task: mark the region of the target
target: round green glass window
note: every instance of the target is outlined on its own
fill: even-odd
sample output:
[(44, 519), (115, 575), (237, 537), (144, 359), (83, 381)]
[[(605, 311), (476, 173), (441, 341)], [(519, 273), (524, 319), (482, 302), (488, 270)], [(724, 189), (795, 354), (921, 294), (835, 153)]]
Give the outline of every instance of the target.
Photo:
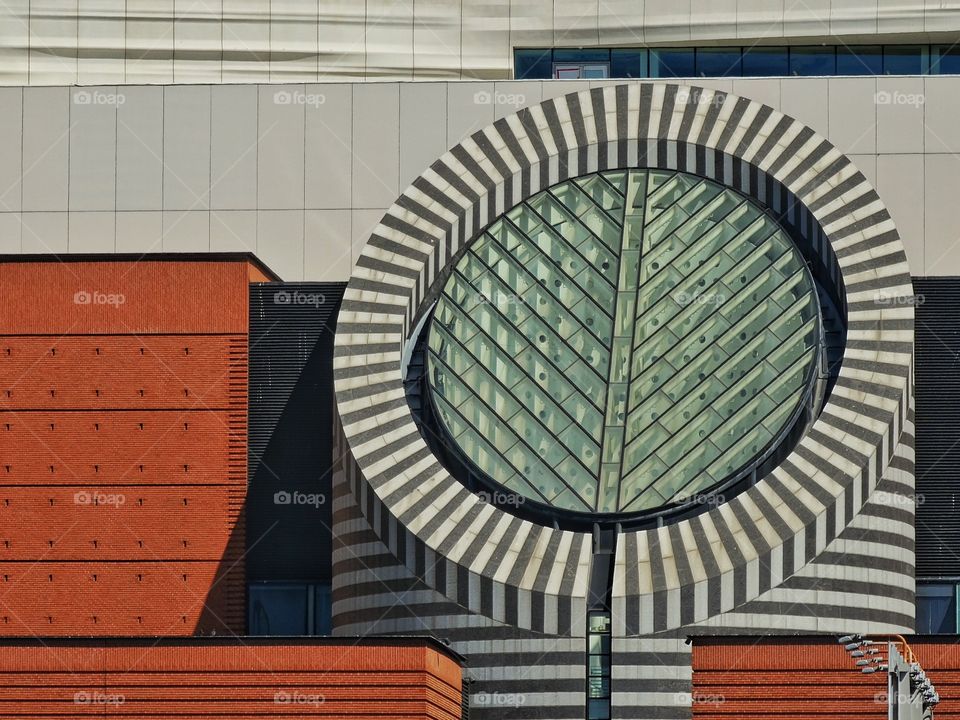
[(568, 181), (533, 196), (494, 222), (458, 259), (440, 295), (428, 330), (427, 371), (432, 405), (449, 440), (478, 471), (509, 492), (554, 508), (583, 513), (639, 513), (691, 501), (747, 471), (777, 445), (799, 416), (813, 386), (819, 354), (819, 300), (814, 282), (793, 240), (758, 205), (733, 190), (690, 174), (653, 170), (603, 172)]

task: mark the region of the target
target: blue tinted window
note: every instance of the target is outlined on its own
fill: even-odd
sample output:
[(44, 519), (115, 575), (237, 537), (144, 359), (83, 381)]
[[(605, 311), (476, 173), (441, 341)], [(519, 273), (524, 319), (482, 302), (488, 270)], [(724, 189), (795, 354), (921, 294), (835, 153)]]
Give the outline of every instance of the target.
[(810, 46), (812, 47), (790, 47), (790, 74), (796, 76), (827, 76), (836, 74), (836, 51), (835, 47)]
[(318, 635), (330, 635), (332, 632), (332, 598), (331, 587), (329, 583), (326, 584), (317, 584), (314, 588), (315, 624), (314, 633)]
[(884, 50), (884, 74), (891, 75), (922, 74), (926, 72), (926, 48), (919, 46), (886, 46)]
[(548, 79), (552, 77), (552, 51), (548, 49), (526, 49), (515, 51), (515, 79)]
[(553, 61), (557, 63), (577, 63), (608, 62), (610, 58), (610, 49), (554, 49), (553, 54)]
[(248, 598), (249, 606), (249, 633), (253, 635), (300, 636), (308, 634), (308, 591), (305, 585), (264, 584), (266, 585), (250, 585)]
[(837, 52), (837, 74), (842, 75), (880, 75), (883, 71), (883, 46), (854, 46), (852, 47), (838, 47)]
[(916, 609), (917, 613), (916, 632), (922, 634), (957, 633), (957, 609), (955, 584), (926, 584), (918, 583), (916, 587)]
[(960, 74), (960, 48), (950, 44), (950, 46), (934, 46), (931, 56), (931, 68), (930, 70), (932, 74)]
[(618, 78), (640, 78), (647, 77), (646, 50), (642, 49), (615, 49), (611, 51), (611, 77)]
[(659, 49), (650, 51), (650, 77), (662, 78), (679, 77), (695, 77), (695, 54), (693, 49)]
[(751, 48), (745, 51), (743, 58), (743, 76), (786, 76), (788, 72), (788, 57), (787, 48), (768, 48)]
[(740, 76), (742, 72), (742, 52), (740, 48), (706, 48), (696, 50), (696, 75), (700, 77), (711, 77)]

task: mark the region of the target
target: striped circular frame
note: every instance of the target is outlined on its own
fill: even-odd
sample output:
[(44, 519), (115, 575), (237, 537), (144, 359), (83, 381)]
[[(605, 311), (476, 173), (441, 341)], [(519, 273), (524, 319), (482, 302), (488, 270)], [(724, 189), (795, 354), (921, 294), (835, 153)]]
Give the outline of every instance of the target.
[[(516, 627), (546, 632), (582, 634), (591, 550), (590, 535), (552, 529), (522, 520), (476, 498), (441, 466), (421, 437), (406, 402), (401, 368), (405, 343), (441, 287), (456, 251), (498, 216), (529, 196), (567, 178), (615, 168), (656, 167), (694, 173), (736, 188), (778, 211), (809, 237), (826, 273), (844, 294), (839, 300), (847, 314), (848, 334), (842, 370), (828, 402), (810, 432), (779, 467), (753, 487), (695, 517), (656, 529), (624, 533), (618, 543), (614, 584), (616, 634), (636, 635), (667, 630), (704, 620), (752, 600), (811, 562), (855, 517), (892, 461), (912, 402), (913, 290), (901, 240), (877, 193), (849, 160), (810, 128), (758, 102), (716, 91), (672, 84), (638, 83), (598, 88), (546, 101), (495, 122), (444, 154), (398, 198), (375, 229), (358, 260), (343, 301), (336, 334), (335, 387), (348, 481), (369, 524), (397, 557), (433, 587), (465, 607)], [(430, 563), (443, 563), (443, 572), (423, 572)]]

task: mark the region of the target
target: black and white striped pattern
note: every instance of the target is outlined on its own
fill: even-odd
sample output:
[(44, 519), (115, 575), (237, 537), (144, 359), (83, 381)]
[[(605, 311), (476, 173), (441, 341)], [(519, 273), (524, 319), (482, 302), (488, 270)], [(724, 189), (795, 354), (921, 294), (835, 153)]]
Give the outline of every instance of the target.
[[(478, 132), (436, 161), (392, 206), (367, 242), (345, 296), (337, 330), (335, 369), (337, 398), (344, 440), (349, 451), (344, 475), (371, 530), (412, 573), (468, 610), (521, 629), (581, 636), (590, 553), (589, 536), (541, 527), (479, 502), (431, 456), (407, 409), (400, 375), (403, 344), (443, 282), (445, 267), (465, 242), (515, 203), (563, 179), (605, 169), (649, 166), (693, 172), (735, 187), (775, 209), (810, 241), (820, 281), (829, 279), (848, 318), (847, 348), (839, 379), (818, 421), (782, 465), (757, 485), (700, 516), (658, 529), (624, 534), (618, 545), (615, 635), (640, 636), (698, 623), (745, 606), (814, 563), (853, 523), (896, 458), (911, 416), (913, 324), (912, 289), (902, 245), (887, 211), (863, 175), (827, 141), (802, 124), (756, 102), (713, 91), (666, 84), (644, 83), (600, 88), (551, 100), (509, 116)], [(869, 613), (885, 628), (904, 615), (871, 602)], [(418, 573), (436, 558), (443, 570), (425, 577)], [(912, 487), (912, 471), (900, 467), (903, 483)], [(866, 594), (848, 598), (865, 608)]]

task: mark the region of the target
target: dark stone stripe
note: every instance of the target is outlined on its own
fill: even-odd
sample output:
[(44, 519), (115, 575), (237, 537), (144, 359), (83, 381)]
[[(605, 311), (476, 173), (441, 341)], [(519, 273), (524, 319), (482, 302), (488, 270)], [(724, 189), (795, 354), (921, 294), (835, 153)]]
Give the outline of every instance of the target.
[(793, 186), (797, 180), (832, 150), (835, 148), (826, 140), (822, 140), (810, 153), (803, 155), (801, 160), (787, 176), (781, 181), (782, 185), (789, 187)]
[(626, 85), (620, 84), (615, 87), (616, 115), (616, 121), (618, 138), (617, 143), (617, 156), (618, 167), (623, 168), (628, 167), (628, 120), (629, 90)]
[(400, 366), (400, 361), (387, 361), (389, 362), (374, 363), (358, 366), (340, 368), (336, 370), (335, 377), (338, 379), (361, 377), (368, 375), (384, 373), (399, 370)]
[(837, 221), (851, 216), (854, 211), (861, 209), (879, 200), (879, 198), (875, 191), (868, 189), (865, 193), (856, 198), (849, 200), (841, 207), (831, 212), (822, 218), (820, 222), (822, 226), (827, 226)]
[(734, 133), (739, 128), (739, 123), (752, 101), (742, 97), (738, 97), (736, 101), (730, 116), (726, 119), (726, 123), (717, 143), (717, 148), (723, 152), (727, 152), (725, 149)]
[(344, 426), (347, 426), (363, 420), (369, 419), (378, 415), (400, 407), (407, 407), (406, 397), (399, 397), (354, 411), (342, 414), (341, 419)]
[(557, 109), (553, 102), (547, 102), (542, 105), (544, 118), (545, 116), (547, 120), (547, 126), (554, 143), (557, 147), (557, 164), (560, 174), (558, 180), (566, 180), (570, 175), (570, 169), (567, 165), (567, 142), (563, 135), (563, 129), (560, 125), (560, 118), (557, 114)]
[(419, 276), (419, 271), (412, 268), (386, 261), (366, 255), (362, 255), (357, 259), (356, 266), (412, 279)]
[(342, 345), (335, 347), (334, 357), (346, 357), (359, 356), (384, 353), (394, 353), (401, 349), (400, 343), (373, 343), (353, 345)]
[[(780, 169), (788, 162), (797, 156), (800, 150), (814, 134), (814, 131), (808, 127), (802, 126), (797, 135), (771, 164), (766, 171), (770, 176), (775, 176)], [(788, 183), (781, 181), (777, 182), (785, 186)]]
[(455, 215), (463, 215), (464, 209), (449, 196), (445, 193), (441, 191), (429, 181), (421, 176), (416, 179), (411, 185), (415, 188), (431, 199), (439, 204)]
[(374, 234), (368, 240), (367, 245), (387, 252), (405, 257), (421, 263), (426, 263), (430, 257), (430, 255), (414, 248), (402, 244), (396, 241)]
[(762, 105), (746, 130), (744, 136), (739, 143), (735, 152), (735, 156), (742, 157), (749, 146), (756, 138), (760, 131), (771, 115), (773, 111), (769, 106)]
[(750, 161), (754, 166), (759, 167), (770, 152), (776, 145), (793, 123), (793, 119), (787, 116), (782, 116), (772, 130), (769, 136), (761, 145)]
[[(603, 88), (594, 88), (590, 92), (595, 130), (598, 140), (598, 169), (602, 171), (608, 169), (607, 148), (608, 139), (606, 125), (606, 114)], [(587, 166), (586, 159), (586, 147), (582, 147), (584, 158), (579, 167), (581, 174), (585, 172)]]
[(341, 314), (348, 312), (380, 314), (392, 315), (402, 317), (406, 314), (403, 305), (395, 305), (384, 303), (357, 300), (346, 298), (342, 301), (341, 310)]
[[(450, 231), (451, 223), (432, 211), (423, 206), (420, 202), (404, 194), (397, 199), (396, 204), (400, 207), (415, 214), (420, 218), (430, 223), (443, 232)], [(430, 243), (435, 244), (437, 240), (433, 239)]]
[(409, 295), (410, 290), (406, 287), (392, 283), (380, 281), (376, 281), (360, 277), (354, 276), (351, 281), (350, 285), (351, 289), (381, 293), (403, 297)]
[[(831, 203), (861, 184), (866, 184), (866, 179), (861, 172), (857, 171), (847, 179), (839, 183), (828, 191), (816, 199), (806, 204), (807, 209), (814, 213)], [(819, 188), (822, 183), (822, 178), (817, 178), (809, 182), (796, 192), (797, 195), (804, 196)]]
[(539, 132), (536, 122), (528, 108), (522, 108), (518, 114), (518, 118), (526, 134), (532, 145), (540, 163), (540, 177), (539, 188), (546, 188), (549, 183), (549, 172), (548, 153)]
[(888, 230), (874, 236), (848, 246), (836, 251), (837, 258), (840, 259), (856, 254), (871, 250), (891, 242), (900, 241), (899, 233), (895, 230)]
[(723, 92), (716, 92), (713, 97), (713, 101), (708, 106), (698, 137), (696, 141), (698, 145), (705, 146), (713, 130), (723, 106), (724, 106), (730, 96)]

